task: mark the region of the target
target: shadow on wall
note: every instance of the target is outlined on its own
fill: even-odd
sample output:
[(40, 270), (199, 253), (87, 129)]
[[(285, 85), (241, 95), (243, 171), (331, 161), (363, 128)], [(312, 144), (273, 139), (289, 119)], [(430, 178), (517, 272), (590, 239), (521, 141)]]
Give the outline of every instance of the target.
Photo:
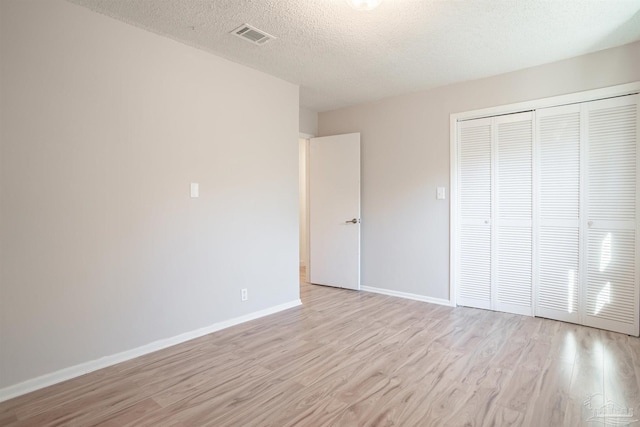
[(628, 38), (630, 34), (636, 33), (636, 36), (640, 37), (640, 4), (639, 6), (639, 10), (623, 24), (594, 44), (595, 49), (602, 49), (613, 46), (618, 46), (622, 44), (629, 43)]

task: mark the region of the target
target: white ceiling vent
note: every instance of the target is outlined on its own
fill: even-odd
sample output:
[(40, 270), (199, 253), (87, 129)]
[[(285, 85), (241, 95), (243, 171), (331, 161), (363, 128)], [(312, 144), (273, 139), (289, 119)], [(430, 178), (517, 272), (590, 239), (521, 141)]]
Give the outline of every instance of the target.
[(239, 27), (233, 30), (231, 33), (237, 36), (254, 44), (258, 45), (262, 45), (271, 40), (277, 38), (273, 36), (248, 24), (244, 24)]

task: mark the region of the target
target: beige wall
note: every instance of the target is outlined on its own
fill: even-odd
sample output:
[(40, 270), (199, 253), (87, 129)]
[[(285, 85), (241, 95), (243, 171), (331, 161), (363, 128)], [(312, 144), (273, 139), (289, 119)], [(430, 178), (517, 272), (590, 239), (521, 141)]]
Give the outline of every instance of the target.
[[(19, 1), (1, 0), (0, 243), (0, 389), (34, 377), (298, 299), (298, 87), (275, 78), (59, 0)], [(189, 199), (189, 182), (200, 182), (200, 199)], [(249, 302), (240, 302), (240, 288), (249, 288)]]
[[(319, 114), (319, 136), (356, 132), (361, 132), (362, 142), (362, 285), (370, 286), (436, 298), (449, 299), (449, 165), (450, 159), (449, 114), (632, 82), (640, 80), (640, 41), (636, 43), (542, 66), (343, 109)], [(436, 200), (436, 189), (439, 185), (447, 188), (447, 200)]]
[(300, 107), (299, 112), (299, 129), (300, 133), (302, 133), (313, 136), (317, 135), (318, 127), (318, 113), (315, 112), (303, 107)]

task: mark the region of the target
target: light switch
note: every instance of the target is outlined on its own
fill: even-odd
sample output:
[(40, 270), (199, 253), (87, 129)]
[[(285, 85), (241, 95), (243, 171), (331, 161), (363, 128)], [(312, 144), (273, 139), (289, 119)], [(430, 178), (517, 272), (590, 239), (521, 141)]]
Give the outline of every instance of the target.
[(437, 198), (438, 200), (442, 200), (445, 199), (445, 187), (437, 187)]
[(199, 196), (199, 184), (197, 183), (191, 183), (191, 188), (190, 192), (191, 194), (191, 198), (198, 198)]

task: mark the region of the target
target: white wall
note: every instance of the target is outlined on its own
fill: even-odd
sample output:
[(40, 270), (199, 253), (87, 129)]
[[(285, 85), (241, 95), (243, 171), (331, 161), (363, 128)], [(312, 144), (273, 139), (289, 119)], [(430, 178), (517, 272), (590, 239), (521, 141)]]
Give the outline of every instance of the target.
[[(319, 136), (357, 132), (361, 132), (362, 146), (362, 285), (410, 293), (435, 298), (448, 299), (449, 287), (449, 114), (582, 91), (640, 80), (640, 42), (520, 71), (319, 114)], [(436, 189), (439, 185), (447, 188), (447, 200), (436, 200)]]
[(318, 129), (318, 113), (303, 107), (299, 107), (299, 129), (300, 133), (302, 133), (313, 136), (317, 135)]
[[(0, 389), (45, 374), (219, 322), (298, 299), (298, 87), (275, 78), (59, 0), (19, 1), (1, 0), (1, 9), (0, 240)], [(189, 182), (200, 182), (200, 199), (189, 199)], [(249, 302), (240, 302), (240, 288), (249, 288)]]

